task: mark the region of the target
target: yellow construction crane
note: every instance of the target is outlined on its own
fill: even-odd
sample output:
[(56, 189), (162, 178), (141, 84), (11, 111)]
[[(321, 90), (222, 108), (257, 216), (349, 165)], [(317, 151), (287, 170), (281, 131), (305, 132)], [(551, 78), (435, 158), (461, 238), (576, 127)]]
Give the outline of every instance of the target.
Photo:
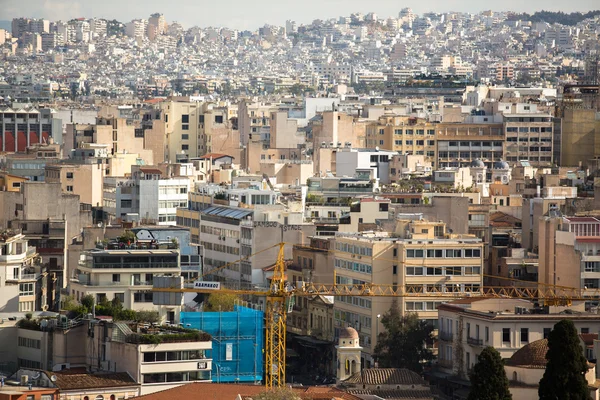
[[(425, 297), (452, 300), (468, 297), (534, 299), (549, 305), (570, 305), (572, 301), (583, 301), (600, 298), (600, 291), (596, 290), (597, 293), (584, 292), (575, 288), (529, 282), (534, 287), (500, 286), (488, 286), (469, 292), (445, 292), (439, 289), (425, 291), (413, 286), (364, 284), (357, 285), (341, 284), (322, 284), (307, 282), (302, 287), (294, 288), (288, 285), (285, 277), (284, 242), (278, 244), (279, 250), (269, 289), (265, 290), (250, 290), (221, 288), (217, 290), (206, 288), (153, 288), (153, 291), (181, 293), (188, 292), (210, 294), (215, 292), (266, 297), (265, 320), (266, 331), (265, 340), (265, 350), (266, 388), (285, 386), (286, 320), (289, 303), (293, 296), (313, 296), (317, 295), (332, 296), (404, 297)], [(210, 273), (238, 262), (239, 260), (210, 271)], [(510, 278), (499, 278), (515, 281)], [(259, 252), (268, 250), (276, 245)]]

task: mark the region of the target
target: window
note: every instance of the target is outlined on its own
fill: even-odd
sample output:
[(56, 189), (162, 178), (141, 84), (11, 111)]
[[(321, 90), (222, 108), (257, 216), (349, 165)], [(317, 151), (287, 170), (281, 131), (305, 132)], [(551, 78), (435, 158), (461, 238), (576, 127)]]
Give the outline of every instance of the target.
[(581, 334), (588, 334), (589, 332), (589, 328), (581, 328)]
[(189, 145), (185, 144), (184, 144), (181, 146), (182, 150), (187, 150), (189, 149)]
[(182, 134), (182, 140), (189, 140), (189, 135), (187, 134)]
[(423, 274), (423, 267), (407, 267), (406, 270), (406, 275), (409, 276), (422, 276)]
[(396, 275), (397, 273), (397, 265), (393, 265), (393, 275)]
[(462, 257), (462, 250), (460, 249), (447, 249), (446, 252), (446, 257), (449, 258), (458, 258)]
[(132, 206), (132, 200), (130, 200), (123, 199), (120, 203), (121, 208), (131, 208)]
[(189, 125), (187, 124), (183, 124), (182, 126), (182, 130), (187, 130), (185, 131), (189, 130)]
[(502, 341), (505, 343), (509, 343), (509, 345), (511, 341), (510, 338), (510, 328), (503, 328), (502, 331)]
[(73, 192), (73, 186), (69, 185), (67, 186), (66, 187), (66, 191), (69, 192)]
[(66, 174), (66, 178), (69, 179), (73, 179), (74, 174), (72, 173), (74, 172), (67, 172)]
[(407, 252), (407, 258), (423, 258), (424, 256), (424, 250), (420, 249), (408, 249)]
[(521, 333), (521, 341), (522, 343), (526, 343), (529, 342), (529, 335), (528, 328), (521, 328), (520, 335)]
[(485, 341), (488, 342), (489, 342), (489, 327), (486, 326), (485, 329)]
[(543, 328), (543, 337), (544, 339), (548, 339), (549, 335), (551, 331), (551, 328)]
[(112, 282), (120, 282), (120, 274), (112, 274)]
[(222, 124), (223, 122), (223, 116), (221, 115), (215, 115), (215, 123), (218, 124)]
[(189, 123), (189, 114), (183, 114), (181, 119), (182, 123), (186, 123), (185, 124)]

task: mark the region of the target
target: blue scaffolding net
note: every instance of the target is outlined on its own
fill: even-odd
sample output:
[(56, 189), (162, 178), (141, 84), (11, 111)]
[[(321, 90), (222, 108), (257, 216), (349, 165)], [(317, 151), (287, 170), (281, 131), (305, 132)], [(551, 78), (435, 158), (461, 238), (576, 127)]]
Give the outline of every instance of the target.
[(212, 378), (213, 382), (259, 382), (263, 380), (264, 362), (263, 356), (264, 338), (264, 312), (241, 306), (235, 306), (233, 312), (182, 312), (180, 319), (184, 326), (204, 331), (212, 335)]

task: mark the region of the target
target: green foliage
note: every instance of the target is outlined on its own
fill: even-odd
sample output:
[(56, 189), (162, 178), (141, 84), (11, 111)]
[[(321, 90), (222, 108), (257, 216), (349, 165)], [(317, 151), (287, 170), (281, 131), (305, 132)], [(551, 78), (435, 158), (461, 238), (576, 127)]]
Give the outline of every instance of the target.
[(93, 295), (89, 294), (84, 296), (83, 296), (80, 301), (81, 305), (88, 311), (86, 312), (91, 312), (93, 308), (95, 301), (95, 299)]
[(17, 322), (16, 325), (19, 328), (38, 331), (42, 329), (41, 328), (38, 320), (29, 319), (25, 318), (27, 319), (22, 319)]
[(154, 323), (158, 323), (159, 319), (159, 313), (156, 311), (137, 311), (136, 314), (135, 320), (138, 322)]
[(522, 20), (534, 22), (545, 22), (551, 24), (558, 23), (564, 25), (573, 26), (586, 19), (595, 17), (596, 15), (600, 15), (600, 10), (590, 11), (584, 14), (580, 12), (573, 12), (568, 14), (563, 12), (555, 12), (542, 10), (531, 15), (527, 13), (517, 14), (511, 15), (508, 19), (513, 21), (518, 20)]
[(584, 357), (577, 330), (571, 320), (562, 320), (555, 325), (548, 338), (548, 351), (545, 357), (548, 361), (544, 375), (541, 379), (538, 392), (540, 400), (553, 400), (557, 399), (572, 400), (589, 400), (590, 396), (585, 375), (587, 371), (587, 361)]
[(117, 241), (120, 243), (134, 243), (136, 239), (136, 235), (131, 231), (127, 230), (122, 235), (117, 238)]
[(224, 293), (213, 293), (209, 295), (204, 308), (204, 311), (234, 311), (234, 305), (240, 300), (239, 296), (234, 294)]
[(67, 295), (68, 296), (62, 296), (61, 299), (62, 306), (61, 304), (61, 309), (68, 311), (72, 311), (76, 308), (80, 306), (75, 300), (73, 296)]
[(512, 400), (512, 396), (509, 389), (509, 382), (505, 372), (503, 361), (498, 351), (492, 347), (486, 347), (480, 354), (476, 363), (470, 376), (471, 389), (467, 400)]
[(410, 313), (404, 316), (401, 315), (398, 306), (397, 302), (394, 298), (391, 309), (382, 316), (381, 321), (385, 329), (384, 332), (379, 333), (377, 345), (375, 349), (374, 355), (382, 368), (406, 368), (417, 373), (421, 373), (423, 369), (423, 363), (433, 359), (433, 354), (426, 346), (427, 343), (431, 343), (433, 339), (432, 336), (433, 326), (424, 321), (419, 319), (417, 313)]
[(31, 313), (26, 313), (25, 318), (28, 320), (32, 320), (33, 314)]
[(296, 394), (291, 388), (285, 387), (275, 388), (271, 390), (258, 394), (257, 396), (253, 396), (253, 400), (301, 400), (301, 397)]
[(180, 328), (169, 327), (168, 330), (173, 332), (177, 332), (179, 333), (156, 334), (139, 334), (135, 333), (128, 336), (126, 340), (127, 342), (137, 344), (154, 344), (167, 343), (190, 342), (208, 341), (212, 340), (211, 335), (205, 332), (195, 330)]
[(385, 82), (371, 82), (369, 83), (362, 82), (351, 84), (354, 89), (355, 93), (360, 94), (368, 94), (371, 92), (380, 93), (384, 91), (386, 87)]

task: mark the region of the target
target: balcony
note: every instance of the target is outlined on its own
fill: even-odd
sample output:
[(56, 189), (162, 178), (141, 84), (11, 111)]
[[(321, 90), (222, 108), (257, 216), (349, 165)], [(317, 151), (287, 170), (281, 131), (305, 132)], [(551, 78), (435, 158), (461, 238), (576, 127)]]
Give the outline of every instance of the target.
[(483, 339), (480, 339), (468, 337), (467, 340), (467, 344), (474, 346), (483, 346)]
[(440, 331), (438, 334), (439, 339), (443, 341), (449, 341), (449, 342), (453, 341), (453, 334), (448, 332)]

